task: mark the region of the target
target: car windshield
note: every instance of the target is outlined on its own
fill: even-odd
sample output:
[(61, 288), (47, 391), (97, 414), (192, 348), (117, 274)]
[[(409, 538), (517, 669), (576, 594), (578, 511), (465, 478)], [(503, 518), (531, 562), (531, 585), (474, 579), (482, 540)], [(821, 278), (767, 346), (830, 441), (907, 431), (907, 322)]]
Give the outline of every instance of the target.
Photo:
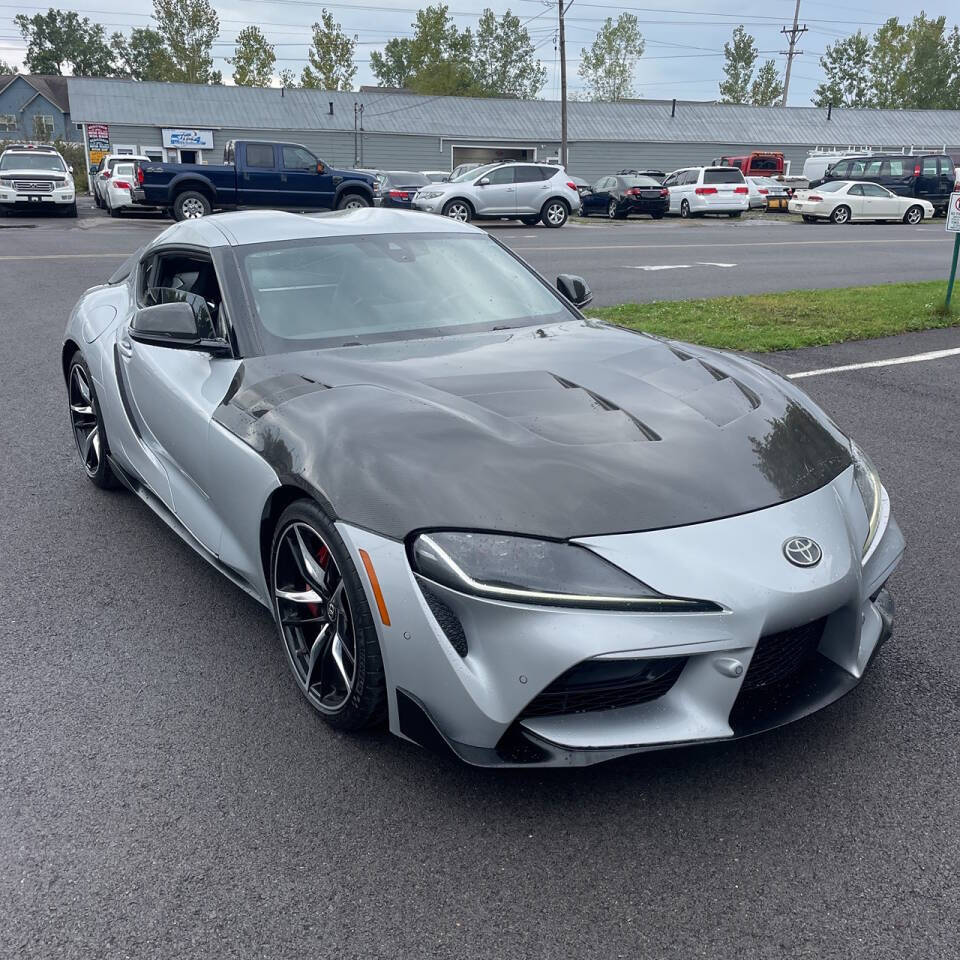
[(384, 175), (384, 181), (392, 186), (421, 186), (430, 183), (429, 177), (421, 174), (410, 172), (390, 172)]
[(495, 168), (499, 164), (488, 164), (482, 166), (474, 167), (464, 171), (455, 177), (452, 177), (450, 182), (459, 182), (476, 177), (481, 176), (485, 173)]
[(51, 153), (21, 153), (7, 152), (0, 159), (0, 170), (26, 170), (63, 172), (65, 168), (59, 155)]
[(113, 172), (115, 178), (119, 178), (126, 177), (131, 178), (135, 176), (135, 166), (130, 163), (122, 163), (115, 165)]
[(538, 277), (489, 237), (443, 233), (371, 235), (254, 245), (243, 250), (243, 268), (268, 352), (286, 352), (323, 347), (430, 337), (552, 323), (576, 316)]

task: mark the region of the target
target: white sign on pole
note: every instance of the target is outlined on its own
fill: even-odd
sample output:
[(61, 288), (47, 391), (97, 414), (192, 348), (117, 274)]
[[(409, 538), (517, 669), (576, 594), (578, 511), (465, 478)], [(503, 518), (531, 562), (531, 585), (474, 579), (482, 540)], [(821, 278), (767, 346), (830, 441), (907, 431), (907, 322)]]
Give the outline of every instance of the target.
[(951, 194), (947, 214), (946, 231), (960, 234), (960, 190)]

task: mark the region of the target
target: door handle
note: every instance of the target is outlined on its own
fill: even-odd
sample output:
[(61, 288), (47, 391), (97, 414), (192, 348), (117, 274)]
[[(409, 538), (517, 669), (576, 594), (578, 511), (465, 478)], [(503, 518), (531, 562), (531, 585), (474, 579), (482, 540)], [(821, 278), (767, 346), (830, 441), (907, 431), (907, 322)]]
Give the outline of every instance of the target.
[(128, 359), (132, 358), (133, 352), (132, 342), (124, 336), (117, 341), (117, 348), (119, 353), (123, 356)]

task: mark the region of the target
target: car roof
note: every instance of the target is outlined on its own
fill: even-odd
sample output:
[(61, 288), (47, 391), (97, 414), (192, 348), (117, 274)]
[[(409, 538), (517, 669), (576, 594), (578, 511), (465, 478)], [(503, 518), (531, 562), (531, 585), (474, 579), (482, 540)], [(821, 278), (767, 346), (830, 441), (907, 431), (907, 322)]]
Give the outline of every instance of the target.
[(150, 246), (161, 244), (184, 244), (208, 247), (239, 246), (295, 240), (386, 234), (484, 234), (478, 228), (433, 214), (368, 207), (360, 209), (308, 215), (282, 211), (254, 210), (225, 213), (176, 223), (159, 235)]

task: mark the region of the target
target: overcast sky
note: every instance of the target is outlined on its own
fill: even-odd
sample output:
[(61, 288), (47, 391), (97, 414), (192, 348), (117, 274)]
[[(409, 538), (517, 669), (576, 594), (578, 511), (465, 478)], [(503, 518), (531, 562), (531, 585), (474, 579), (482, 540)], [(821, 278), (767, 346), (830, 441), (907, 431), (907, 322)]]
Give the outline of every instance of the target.
[[(683, 0), (675, 7), (661, 0), (646, 0), (659, 6), (641, 6), (642, 0), (627, 0), (618, 6), (594, 0), (575, 0), (567, 14), (568, 81), (571, 91), (583, 86), (577, 74), (581, 48), (589, 46), (603, 19), (629, 9), (637, 15), (648, 46), (634, 73), (637, 95), (649, 98), (711, 99), (717, 97), (723, 61), (722, 50), (735, 25), (742, 22), (754, 37), (763, 59), (774, 56), (782, 73), (785, 58), (778, 53), (787, 46), (780, 27), (792, 22), (795, 0), (766, 0), (760, 4)], [(221, 59), (230, 55), (238, 30), (256, 22), (276, 48), (278, 69), (289, 67), (300, 73), (309, 43), (309, 27), (324, 5), (333, 12), (346, 32), (357, 39), (358, 84), (376, 83), (369, 66), (369, 54), (392, 36), (410, 35), (416, 0), (344, 0), (327, 4), (296, 0), (213, 0), (221, 22), (216, 64), (228, 79), (232, 68)], [(801, 0), (800, 21), (810, 27), (798, 45), (805, 53), (795, 61), (789, 99), (793, 105), (807, 105), (820, 76), (818, 57), (831, 41), (863, 29), (871, 33), (884, 19), (896, 15), (905, 21), (924, 8), (928, 16), (946, 15), (951, 23), (958, 20), (956, 0), (921, 4), (910, 0), (857, 0), (852, 4), (822, 0)], [(559, 98), (559, 72), (556, 48), (557, 3), (538, 0), (451, 0), (449, 5), (459, 27), (474, 24), (480, 11), (489, 5), (498, 14), (509, 8), (524, 20), (548, 73), (542, 97)], [(72, 9), (104, 25), (108, 33), (150, 23), (151, 0), (77, 0), (55, 4), (64, 9)], [(25, 49), (12, 18), (19, 12), (31, 14), (48, 8), (0, 0), (0, 59), (20, 64)], [(734, 8), (759, 9), (762, 13), (728, 14)]]

